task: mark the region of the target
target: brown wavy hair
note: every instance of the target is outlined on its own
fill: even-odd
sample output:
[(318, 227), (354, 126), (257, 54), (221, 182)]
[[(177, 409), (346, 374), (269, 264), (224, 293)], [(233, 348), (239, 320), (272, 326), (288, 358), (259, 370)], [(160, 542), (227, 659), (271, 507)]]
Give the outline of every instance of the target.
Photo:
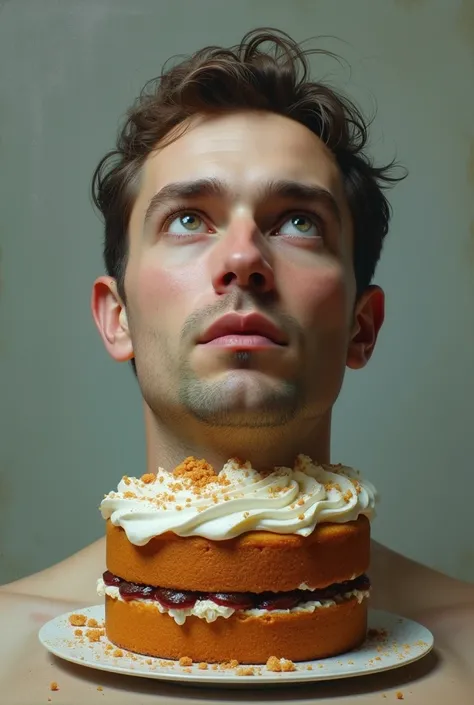
[(264, 110), (286, 116), (303, 124), (320, 138), (334, 154), (340, 169), (352, 217), (354, 233), (354, 268), (358, 295), (368, 287), (372, 279), (388, 229), (391, 211), (383, 190), (406, 176), (395, 174), (396, 162), (377, 167), (365, 152), (370, 124), (352, 101), (323, 82), (310, 80), (308, 57), (315, 54), (336, 55), (320, 49), (304, 49), (283, 31), (270, 29), (260, 29), (248, 32), (236, 47), (208, 46), (170, 67), (164, 66), (161, 75), (147, 82), (127, 114), (126, 120), (117, 137), (116, 146), (101, 159), (93, 175), (91, 197), (105, 220), (105, 233), (103, 253), (107, 273), (116, 279), (120, 295), (125, 302), (124, 281), (128, 250), (128, 224), (139, 186), (140, 171), (145, 160), (158, 146), (165, 144), (170, 131), (194, 115), (246, 109)]

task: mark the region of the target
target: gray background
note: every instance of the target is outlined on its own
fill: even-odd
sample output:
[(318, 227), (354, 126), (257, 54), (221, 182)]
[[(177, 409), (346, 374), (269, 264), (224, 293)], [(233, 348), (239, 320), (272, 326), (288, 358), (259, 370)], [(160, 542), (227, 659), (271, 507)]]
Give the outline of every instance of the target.
[(232, 0), (76, 0), (8, 0), (0, 4), (0, 143), (1, 157), (0, 208), (1, 282), (0, 299), (0, 583), (48, 566), (103, 534), (98, 505), (103, 493), (112, 489), (123, 473), (140, 474), (145, 466), (140, 396), (130, 369), (109, 360), (94, 329), (88, 305), (93, 278), (101, 272), (101, 225), (89, 200), (89, 180), (98, 159), (111, 147), (121, 115), (147, 79), (158, 74), (163, 61), (171, 55), (190, 52), (208, 43), (235, 43), (247, 29), (267, 24), (284, 29), (300, 40), (316, 35), (335, 35), (344, 41), (325, 39), (319, 43), (345, 56), (353, 71), (314, 58), (314, 77), (323, 76), (349, 92), (367, 111), (379, 106), (373, 132), (373, 152), (379, 160), (397, 155), (412, 174), (391, 196), (395, 213), (390, 238), (376, 279), (387, 291), (387, 322), (368, 370), (348, 374), (334, 424), (333, 459), (359, 466), (381, 490), (382, 503), (374, 527), (375, 537), (402, 552), (460, 578), (474, 580), (472, 509), (474, 501), (474, 389), (472, 365), (474, 332), (474, 2), (414, 0)]

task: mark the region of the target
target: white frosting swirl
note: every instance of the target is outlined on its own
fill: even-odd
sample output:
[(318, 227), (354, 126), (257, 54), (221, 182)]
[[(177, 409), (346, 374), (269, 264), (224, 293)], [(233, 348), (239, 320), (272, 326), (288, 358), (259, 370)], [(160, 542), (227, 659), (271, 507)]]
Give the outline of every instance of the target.
[(298, 455), (293, 468), (277, 467), (273, 471), (259, 472), (253, 469), (249, 462), (243, 463), (235, 459), (229, 460), (219, 473), (207, 477), (201, 488), (195, 484), (195, 479), (187, 474), (179, 476), (160, 468), (156, 475), (147, 475), (140, 479), (124, 477), (118, 485), (118, 490), (105, 496), (100, 507), (103, 518), (124, 529), (129, 541), (135, 545), (144, 545), (154, 537), (170, 531), (180, 536), (199, 536), (214, 540), (225, 540), (247, 532), (260, 530), (281, 534), (297, 534), (308, 537), (320, 522), (342, 523), (354, 520), (362, 513), (372, 520), (377, 497), (375, 488), (354, 469), (341, 465), (321, 466), (314, 464), (308, 456)]

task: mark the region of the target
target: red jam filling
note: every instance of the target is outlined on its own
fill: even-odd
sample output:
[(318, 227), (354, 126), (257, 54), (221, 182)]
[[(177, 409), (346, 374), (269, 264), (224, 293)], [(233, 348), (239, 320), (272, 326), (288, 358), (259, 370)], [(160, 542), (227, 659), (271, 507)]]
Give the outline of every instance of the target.
[(184, 591), (150, 586), (126, 581), (108, 571), (103, 574), (103, 579), (106, 586), (118, 587), (121, 597), (126, 601), (140, 599), (148, 599), (155, 600), (168, 609), (181, 609), (192, 608), (198, 600), (210, 600), (220, 605), (238, 610), (260, 609), (271, 610), (282, 610), (291, 609), (297, 605), (310, 601), (334, 599), (354, 590), (370, 590), (370, 581), (367, 575), (363, 574), (352, 580), (333, 584), (325, 588), (313, 590), (298, 590), (277, 593), (267, 592), (258, 594), (254, 593), (211, 593)]

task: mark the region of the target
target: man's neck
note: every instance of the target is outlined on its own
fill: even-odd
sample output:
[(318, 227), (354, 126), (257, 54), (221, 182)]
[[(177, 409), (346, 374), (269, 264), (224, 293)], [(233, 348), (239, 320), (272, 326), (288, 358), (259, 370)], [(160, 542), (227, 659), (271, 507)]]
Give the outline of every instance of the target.
[(269, 468), (277, 466), (292, 466), (297, 455), (301, 453), (310, 456), (315, 462), (328, 463), (330, 454), (330, 433), (331, 419), (329, 414), (317, 421), (301, 421), (274, 428), (227, 428), (202, 425), (198, 427), (188, 427), (178, 435), (175, 430), (157, 420), (150, 409), (145, 404), (145, 421), (147, 456), (147, 472), (155, 472), (159, 466), (170, 470), (189, 456), (203, 458), (216, 468), (221, 467), (230, 457), (238, 457), (244, 460), (249, 460), (256, 469)]

